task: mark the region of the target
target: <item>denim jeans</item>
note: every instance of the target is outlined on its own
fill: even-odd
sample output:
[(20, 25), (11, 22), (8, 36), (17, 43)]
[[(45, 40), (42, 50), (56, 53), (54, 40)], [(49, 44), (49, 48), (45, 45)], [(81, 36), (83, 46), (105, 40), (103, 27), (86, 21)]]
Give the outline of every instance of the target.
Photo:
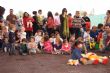
[(15, 55), (15, 44), (14, 43), (10, 43), (9, 46), (9, 55)]

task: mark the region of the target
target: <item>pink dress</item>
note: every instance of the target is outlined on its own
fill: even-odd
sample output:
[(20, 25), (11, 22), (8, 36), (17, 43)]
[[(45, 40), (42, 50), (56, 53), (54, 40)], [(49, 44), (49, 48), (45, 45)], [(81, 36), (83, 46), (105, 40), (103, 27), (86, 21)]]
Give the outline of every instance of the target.
[(44, 51), (47, 53), (52, 53), (53, 49), (52, 45), (50, 41), (46, 41), (45, 43), (44, 41)]
[(71, 50), (71, 45), (69, 44), (67, 45), (63, 44), (61, 50), (62, 51), (63, 51), (67, 52)]

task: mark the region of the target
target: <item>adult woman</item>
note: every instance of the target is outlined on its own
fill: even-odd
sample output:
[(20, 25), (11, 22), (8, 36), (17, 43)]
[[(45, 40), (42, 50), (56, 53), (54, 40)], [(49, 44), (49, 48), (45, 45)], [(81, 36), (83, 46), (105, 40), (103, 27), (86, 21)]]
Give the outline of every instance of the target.
[(53, 15), (51, 11), (49, 11), (47, 15), (47, 31), (50, 36), (52, 33), (54, 33), (54, 20)]
[(26, 33), (26, 38), (29, 39), (30, 39), (31, 35), (32, 37), (33, 27), (32, 28), (33, 24), (32, 22), (35, 20), (30, 16), (29, 15), (27, 12), (24, 12), (23, 17), (23, 25), (25, 29)]
[(62, 13), (60, 16), (61, 27), (60, 28), (60, 33), (63, 39), (64, 38), (68, 38), (69, 36), (69, 29), (68, 22), (67, 13), (67, 9), (65, 8), (63, 8)]

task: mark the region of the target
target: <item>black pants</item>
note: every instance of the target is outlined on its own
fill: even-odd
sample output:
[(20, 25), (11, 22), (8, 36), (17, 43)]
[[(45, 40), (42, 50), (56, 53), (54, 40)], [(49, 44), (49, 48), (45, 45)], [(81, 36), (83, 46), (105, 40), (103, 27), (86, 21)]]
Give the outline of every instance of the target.
[(31, 31), (26, 31), (26, 37), (29, 41), (30, 38), (33, 34), (33, 32)]
[(54, 29), (52, 28), (47, 28), (47, 30), (49, 37), (53, 32), (54, 34)]
[(69, 28), (69, 31), (71, 35), (75, 33), (73, 33), (73, 28)]
[(73, 34), (75, 34), (75, 37), (76, 39), (80, 37), (81, 35), (81, 33), (80, 28), (73, 28)]

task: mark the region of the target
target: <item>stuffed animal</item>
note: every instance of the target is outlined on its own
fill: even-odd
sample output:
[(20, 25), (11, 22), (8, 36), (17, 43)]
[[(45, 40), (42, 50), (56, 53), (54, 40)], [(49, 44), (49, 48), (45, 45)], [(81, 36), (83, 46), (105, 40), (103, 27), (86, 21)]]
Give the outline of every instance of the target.
[(98, 56), (97, 54), (90, 52), (91, 53), (87, 53), (86, 55), (83, 54), (82, 56), (90, 60), (93, 60), (95, 62), (92, 64), (99, 64), (97, 63), (106, 64), (108, 63), (108, 57), (104, 56)]
[(90, 44), (90, 49), (94, 49), (96, 42), (95, 44), (94, 39), (91, 39)]
[(70, 65), (74, 66), (72, 65), (76, 66), (79, 65), (79, 61), (77, 60), (69, 59), (67, 64)]

